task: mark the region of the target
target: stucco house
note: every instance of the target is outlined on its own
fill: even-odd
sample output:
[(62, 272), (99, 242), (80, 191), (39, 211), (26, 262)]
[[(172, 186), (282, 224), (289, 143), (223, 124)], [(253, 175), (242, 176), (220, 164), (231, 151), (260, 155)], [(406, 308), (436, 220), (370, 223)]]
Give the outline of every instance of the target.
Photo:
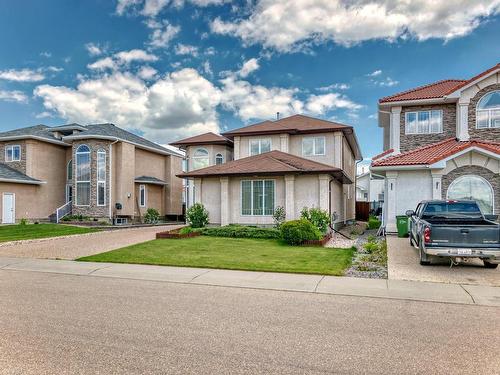
[(185, 150), (187, 159), (187, 170), (178, 176), (189, 180), (186, 193), (188, 205), (198, 201), (208, 209), (210, 223), (218, 225), (237, 224), (272, 225), (274, 208), (281, 206), (285, 208), (287, 220), (299, 218), (302, 207), (317, 207), (329, 211), (335, 218), (337, 226), (355, 217), (355, 196), (354, 185), (356, 161), (362, 159), (354, 129), (350, 126), (300, 115), (295, 115), (273, 121), (266, 121), (219, 134), (208, 133), (178, 141), (171, 144)]
[(469, 79), (463, 80), (444, 80), (379, 99), (379, 125), (384, 130), (384, 152), (372, 159), (371, 171), (386, 176), (385, 189), (384, 221), (387, 232), (395, 232), (395, 216), (403, 214), (409, 209), (414, 209), (421, 200), (432, 199), (476, 199), (485, 214), (500, 214), (500, 64), (497, 65)]
[(376, 203), (384, 201), (384, 190), (385, 182), (383, 177), (367, 171), (367, 172), (357, 175), (356, 180), (356, 201), (359, 202), (376, 202)]
[(182, 180), (174, 176), (182, 170), (182, 156), (161, 146), (111, 124), (98, 124), (88, 125), (70, 124), (53, 127), (38, 125), (0, 133), (0, 184), (2, 223), (13, 223), (23, 218), (34, 220), (56, 220), (69, 213), (122, 223), (141, 217), (149, 207), (155, 208), (164, 216), (182, 215)]

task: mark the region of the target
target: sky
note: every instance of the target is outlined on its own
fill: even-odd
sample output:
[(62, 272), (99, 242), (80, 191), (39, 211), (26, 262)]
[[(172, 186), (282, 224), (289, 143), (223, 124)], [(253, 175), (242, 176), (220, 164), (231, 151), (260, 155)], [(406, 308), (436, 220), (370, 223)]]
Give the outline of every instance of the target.
[(110, 122), (161, 144), (209, 131), (220, 132), (265, 120), (274, 120), (278, 111), (283, 116), (299, 113), (354, 126), (364, 158), (368, 158), (382, 151), (382, 131), (377, 125), (377, 102), (379, 98), (442, 79), (463, 79), (468, 78), (500, 62), (500, 0), (348, 0), (259, 0), (249, 1), (209, 0), (14, 0), (0, 1), (0, 132), (36, 124), (57, 125), (73, 122), (84, 124)]

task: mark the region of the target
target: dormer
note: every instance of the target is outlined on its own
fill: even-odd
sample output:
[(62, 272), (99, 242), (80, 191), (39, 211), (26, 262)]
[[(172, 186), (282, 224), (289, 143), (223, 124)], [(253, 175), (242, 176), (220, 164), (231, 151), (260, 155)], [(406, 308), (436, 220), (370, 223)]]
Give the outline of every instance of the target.
[(83, 131), (87, 130), (88, 129), (84, 126), (74, 123), (70, 124), (69, 124), (50, 128), (49, 131), (52, 132), (53, 136), (58, 139), (62, 140), (63, 137), (77, 134)]

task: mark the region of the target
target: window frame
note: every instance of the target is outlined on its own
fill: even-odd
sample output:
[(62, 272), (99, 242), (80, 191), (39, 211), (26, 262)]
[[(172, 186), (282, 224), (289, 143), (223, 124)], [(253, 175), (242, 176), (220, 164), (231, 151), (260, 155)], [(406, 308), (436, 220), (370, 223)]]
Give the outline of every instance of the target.
[[(240, 216), (249, 217), (272, 217), (276, 206), (276, 179), (241, 179), (240, 182)], [(262, 201), (262, 214), (254, 214), (254, 182), (262, 182), (263, 191), (262, 192), (263, 196)], [(273, 206), (271, 214), (265, 214), (265, 185), (266, 181), (273, 183)], [(251, 182), (250, 197), (250, 203), (251, 209), (250, 207), (251, 214), (243, 214), (243, 182)]]
[[(444, 132), (443, 125), (444, 120), (443, 115), (444, 114), (442, 109), (428, 109), (430, 110), (413, 111), (409, 111), (405, 112), (405, 135), (419, 135), (436, 134), (440, 134)], [(419, 126), (419, 113), (428, 113), (428, 132), (418, 132)], [(432, 112), (440, 112), (440, 130), (436, 132), (437, 131), (432, 131), (431, 121), (432, 117)], [(415, 114), (416, 118), (415, 131), (411, 132), (409, 129), (408, 115)]]
[[(308, 157), (313, 156), (325, 156), (326, 154), (326, 137), (324, 136), (309, 136), (307, 137), (302, 137), (302, 156)], [(308, 155), (305, 154), (304, 149), (304, 141), (312, 138), (313, 142), (313, 150), (312, 154)], [(317, 153), (316, 150), (317, 146), (316, 145), (316, 140), (317, 140), (322, 138), (323, 142), (323, 153)]]
[[(490, 129), (499, 129), (500, 127), (500, 120), (498, 126), (492, 126), (492, 112), (495, 111), (499, 111), (500, 113), (500, 105), (496, 107), (483, 109), (480, 109), (479, 106), (483, 99), (489, 95), (496, 93), (500, 94), (500, 90), (493, 90), (483, 95), (478, 101), (476, 105), (476, 109), (475, 117), (476, 115), (475, 124), (475, 128), (479, 130)], [(479, 124), (479, 115), (478, 117), (479, 112), (486, 112), (488, 115), (488, 126), (486, 127), (480, 127)]]
[[(495, 191), (493, 187), (489, 181), (483, 177), (479, 175), (473, 174), (465, 174), (455, 178), (449, 185), (447, 188), (446, 193), (446, 199), (455, 199), (453, 198), (449, 198), (449, 194), (451, 189), (460, 182), (466, 179), (467, 178), (476, 178), (482, 181), (489, 188), (491, 195), (492, 200), (491, 201), (491, 214), (495, 214), (496, 213), (495, 204)], [(480, 206), (481, 212), (482, 212), (486, 214), (490, 214), (483, 212), (483, 211)], [(477, 200), (478, 204), (479, 206), (479, 202)]]
[[(248, 152), (249, 156), (254, 156), (262, 154), (262, 142), (264, 141), (268, 141), (269, 143), (269, 151), (265, 151), (265, 152), (269, 152), (272, 151), (272, 139), (270, 138), (251, 138), (250, 140), (249, 138), (248, 148)], [(258, 142), (259, 146), (259, 152), (256, 154), (252, 154), (252, 142)]]
[[(215, 156), (214, 160), (215, 164), (215, 165), (219, 165), (224, 163), (224, 157), (221, 153), (217, 153)], [(218, 163), (218, 159), (220, 159), (220, 163)]]
[[(139, 187), (139, 206), (142, 208), (147, 206), (147, 194), (146, 185), (144, 184), (140, 184)], [(143, 199), (143, 194), (144, 196), (144, 202)], [(141, 193), (144, 192), (144, 194)]]
[[(206, 148), (202, 147), (197, 147), (199, 148), (196, 148), (191, 159), (192, 161), (193, 159), (192, 166), (192, 170), (202, 169), (210, 166), (210, 154), (208, 150)], [(206, 159), (207, 161), (207, 165), (203, 167), (199, 168), (196, 168), (194, 164), (195, 160)], [(196, 153), (200, 150), (202, 150), (206, 152), (207, 153), (206, 156), (196, 156)]]
[[(96, 170), (96, 178), (97, 182), (96, 187), (96, 205), (100, 207), (106, 206), (106, 185), (107, 173), (106, 169), (107, 157), (106, 152), (104, 149), (100, 149), (97, 151)], [(104, 155), (104, 161), (103, 159), (104, 167), (104, 179), (100, 179), (99, 173), (100, 169), (100, 161), (99, 159), (101, 155)], [(100, 201), (99, 186), (102, 185), (103, 187), (103, 202), (101, 205)]]
[[(75, 202), (75, 206), (84, 207), (89, 207), (91, 204), (92, 195), (91, 197), (91, 188), (92, 172), (91, 174), (92, 166), (92, 155), (91, 150), (89, 146), (85, 144), (80, 144), (77, 148), (75, 154), (75, 158), (76, 162), (75, 164), (76, 168), (75, 173), (75, 188), (74, 192)], [(78, 180), (78, 156), (82, 154), (88, 154), (89, 160), (89, 180)], [(79, 200), (78, 187), (79, 184), (88, 184), (89, 186), (88, 192), (89, 196), (88, 204), (79, 204)], [(86, 147), (88, 151), (79, 151), (81, 147)]]
[[(5, 161), (8, 162), (18, 162), (22, 160), (22, 152), (21, 145), (19, 144), (13, 144), (9, 145), (6, 145), (5, 148)], [(14, 150), (15, 148), (19, 149), (19, 157), (18, 159), (14, 159)], [(8, 156), (8, 151), (11, 150), (11, 158), (9, 161)]]

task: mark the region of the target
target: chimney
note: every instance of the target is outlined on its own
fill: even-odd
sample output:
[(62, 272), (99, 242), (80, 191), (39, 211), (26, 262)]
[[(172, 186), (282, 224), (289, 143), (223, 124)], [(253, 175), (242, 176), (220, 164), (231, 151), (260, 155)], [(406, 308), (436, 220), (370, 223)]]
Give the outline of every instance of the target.
[(277, 120), (281, 119), (280, 118), (280, 112), (277, 112), (276, 115)]

